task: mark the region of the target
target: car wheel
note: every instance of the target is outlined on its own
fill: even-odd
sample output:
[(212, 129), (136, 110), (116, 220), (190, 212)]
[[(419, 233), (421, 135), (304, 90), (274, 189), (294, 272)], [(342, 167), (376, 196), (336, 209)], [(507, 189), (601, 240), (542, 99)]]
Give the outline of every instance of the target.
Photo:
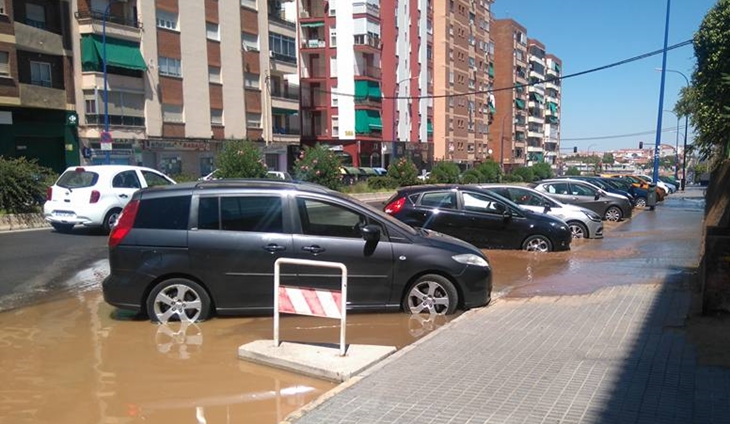
[(61, 233), (70, 233), (72, 230), (74, 226), (74, 224), (73, 224), (52, 223), (51, 222), (51, 226), (58, 232)]
[(116, 208), (109, 211), (106, 215), (103, 222), (102, 227), (104, 232), (109, 233), (116, 223), (121, 213), (121, 209)]
[(151, 291), (147, 299), (147, 310), (149, 318), (154, 322), (166, 323), (170, 321), (191, 322), (203, 321), (208, 318), (211, 307), (211, 302), (208, 293), (198, 284), (190, 280), (179, 278), (174, 278), (160, 283)]
[(548, 252), (552, 250), (551, 242), (547, 237), (540, 235), (532, 235), (527, 238), (522, 244), (523, 250), (537, 252)]
[(576, 221), (571, 221), (567, 223), (571, 231), (572, 237), (577, 239), (584, 238), (589, 238), (589, 234), (588, 229), (583, 223)]
[(644, 197), (638, 197), (635, 201), (635, 207), (645, 207), (646, 205), (647, 199)]
[(427, 274), (417, 279), (408, 289), (402, 303), (402, 307), (404, 311), (413, 314), (427, 313), (432, 314), (447, 315), (455, 312), (458, 302), (458, 294), (456, 289), (452, 283), (445, 277), (433, 274)]
[(621, 220), (623, 213), (622, 215), (621, 209), (616, 206), (610, 206), (606, 211), (604, 216), (607, 221), (616, 222), (617, 222)]

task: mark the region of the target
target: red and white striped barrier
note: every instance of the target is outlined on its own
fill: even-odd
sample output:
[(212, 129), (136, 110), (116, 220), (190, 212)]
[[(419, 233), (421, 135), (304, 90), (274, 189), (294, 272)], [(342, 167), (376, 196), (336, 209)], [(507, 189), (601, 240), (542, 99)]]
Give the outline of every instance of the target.
[[(341, 263), (300, 259), (280, 258), (275, 261), (274, 268), (274, 346), (279, 347), (280, 312), (295, 314), (340, 319), (340, 356), (345, 356), (346, 311), (347, 291), (347, 267)], [(337, 268), (341, 270), (341, 291), (302, 287), (286, 286), (280, 286), (280, 268), (281, 264), (287, 264), (329, 268)]]
[(279, 312), (320, 317), (341, 319), (341, 303), (342, 295), (340, 291), (312, 289), (311, 288), (286, 286), (279, 286)]

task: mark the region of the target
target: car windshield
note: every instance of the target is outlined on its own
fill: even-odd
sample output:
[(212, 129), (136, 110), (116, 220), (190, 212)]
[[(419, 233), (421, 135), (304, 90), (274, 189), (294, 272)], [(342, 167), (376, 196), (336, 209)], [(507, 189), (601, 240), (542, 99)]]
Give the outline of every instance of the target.
[(56, 183), (57, 186), (71, 189), (89, 187), (94, 186), (98, 180), (99, 176), (97, 173), (87, 171), (81, 168), (76, 168), (78, 169), (65, 171), (59, 178)]

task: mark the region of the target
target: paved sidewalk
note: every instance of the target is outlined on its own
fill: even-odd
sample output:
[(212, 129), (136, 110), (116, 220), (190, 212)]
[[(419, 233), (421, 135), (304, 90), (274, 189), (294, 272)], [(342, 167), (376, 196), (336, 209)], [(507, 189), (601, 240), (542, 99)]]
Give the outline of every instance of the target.
[[(699, 365), (696, 348), (686, 335), (685, 326), (692, 300), (689, 281), (693, 262), (697, 264), (699, 242), (687, 242), (701, 227), (697, 224), (666, 232), (664, 225), (702, 217), (700, 207), (691, 210), (682, 206), (686, 201), (678, 198), (653, 214), (635, 216), (634, 230), (623, 226), (613, 239), (603, 240), (605, 249), (625, 242), (638, 252), (613, 264), (601, 259), (589, 268), (584, 278), (628, 283), (620, 273), (631, 273), (634, 284), (610, 286), (585, 295), (501, 298), (485, 309), (468, 312), (445, 327), (401, 351), (370, 371), (338, 388), (330, 397), (287, 418), (296, 424), (405, 423), (461, 424), (467, 423), (730, 423), (730, 369)], [(644, 231), (664, 231), (666, 238), (648, 240), (662, 246), (646, 252)], [(566, 279), (581, 271), (572, 264), (565, 272)]]

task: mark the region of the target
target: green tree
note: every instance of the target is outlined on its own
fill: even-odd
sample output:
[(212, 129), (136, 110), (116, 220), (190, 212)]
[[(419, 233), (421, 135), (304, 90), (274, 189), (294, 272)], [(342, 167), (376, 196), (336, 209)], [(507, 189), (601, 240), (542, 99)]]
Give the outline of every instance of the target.
[(438, 183), (459, 183), (460, 168), (455, 163), (448, 161), (438, 161), (434, 166), (432, 170), (429, 178), (429, 182)]
[(218, 170), (216, 176), (220, 178), (266, 178), (267, 174), (267, 167), (265, 163), (261, 152), (253, 142), (246, 140), (230, 140), (225, 142), (222, 150), (215, 161)]
[(553, 177), (553, 171), (549, 163), (537, 163), (531, 167), (535, 178), (542, 180), (543, 179), (548, 179)]
[(490, 159), (488, 159), (480, 164), (477, 169), (484, 179), (480, 182), (490, 183), (494, 183), (499, 182), (502, 176), (502, 172), (500, 167), (498, 163)]
[(566, 175), (571, 176), (577, 176), (581, 175), (581, 174), (580, 170), (576, 167), (571, 167), (566, 171)]
[(471, 168), (464, 173), (461, 177), (461, 183), (466, 184), (475, 184), (479, 183), (484, 182), (484, 177), (477, 168)]
[(31, 212), (41, 205), (45, 199), (47, 187), (53, 184), (56, 176), (51, 169), (38, 165), (37, 159), (15, 158), (5, 158), (0, 156), (0, 204), (0, 209), (10, 213), (18, 213)]
[(714, 166), (730, 154), (730, 116), (728, 116), (726, 107), (730, 104), (730, 85), (727, 81), (730, 74), (730, 0), (719, 0), (711, 10), (707, 13), (694, 37), (694, 50), (697, 63), (690, 86), (682, 90), (680, 100), (675, 107), (675, 111), (681, 116), (689, 115), (697, 136), (694, 143), (700, 156), (709, 160)]
[(523, 182), (531, 182), (535, 180), (535, 175), (533, 169), (529, 167), (519, 167), (514, 169), (511, 174), (514, 175), (519, 176)]
[(607, 164), (613, 164), (615, 161), (614, 155), (613, 154), (609, 152), (605, 152), (602, 157), (602, 160), (601, 160), (604, 165)]
[(294, 165), (295, 173), (297, 179), (314, 183), (327, 187), (334, 190), (338, 190), (342, 185), (341, 172), (341, 159), (331, 150), (317, 143), (314, 147), (305, 147), (296, 161)]
[(414, 163), (409, 158), (401, 157), (389, 165), (387, 172), (387, 176), (396, 181), (398, 186), (406, 186), (418, 184), (418, 170)]

